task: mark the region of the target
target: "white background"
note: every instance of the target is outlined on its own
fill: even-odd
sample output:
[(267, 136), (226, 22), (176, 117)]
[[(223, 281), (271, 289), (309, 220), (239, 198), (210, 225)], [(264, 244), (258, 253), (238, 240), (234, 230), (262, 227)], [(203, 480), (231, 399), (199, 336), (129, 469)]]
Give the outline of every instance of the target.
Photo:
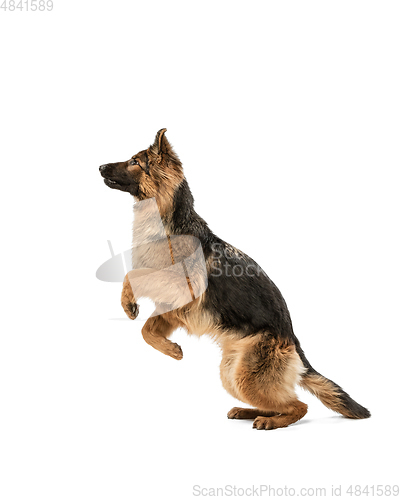
[[(1, 154), (2, 273), (0, 377), (0, 495), (1, 499), (193, 499), (193, 486), (211, 487), (266, 485), (278, 487), (326, 487), (329, 498), (332, 486), (362, 485), (397, 485), (395, 450), (399, 450), (400, 246), (400, 88), (401, 9), (399, 2), (261, 2), (163, 2), (54, 0), (53, 12), (5, 12), (0, 9), (1, 75)], [(140, 331), (144, 321), (129, 322), (120, 306), (120, 285), (95, 280), (96, 268), (110, 257), (107, 240), (111, 240), (117, 254), (131, 245), (132, 197), (105, 187), (98, 172), (99, 164), (125, 160), (151, 143), (157, 130), (163, 127), (181, 159), (196, 201), (195, 207), (217, 235), (251, 255), (279, 286), (290, 308), (296, 333), (311, 363), (373, 412), (371, 420), (351, 421), (335, 415), (302, 390), (299, 397), (309, 405), (309, 414), (297, 425), (274, 431), (253, 431), (251, 421), (228, 421), (226, 411), (239, 404), (223, 390), (219, 377), (220, 349), (205, 337), (198, 340), (178, 330), (172, 338), (182, 346), (185, 358), (177, 363), (144, 343)]]

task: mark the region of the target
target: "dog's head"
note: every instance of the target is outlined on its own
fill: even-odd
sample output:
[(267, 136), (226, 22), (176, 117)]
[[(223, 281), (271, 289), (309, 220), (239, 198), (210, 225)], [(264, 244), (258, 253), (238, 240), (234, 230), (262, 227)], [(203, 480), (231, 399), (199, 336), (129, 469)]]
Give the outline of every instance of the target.
[(164, 204), (172, 201), (176, 189), (182, 181), (184, 177), (180, 160), (173, 150), (165, 135), (166, 129), (161, 129), (156, 135), (154, 142), (147, 150), (140, 151), (127, 161), (123, 162), (111, 163), (100, 166), (99, 169), (106, 185), (111, 188), (127, 192), (134, 196), (138, 200), (142, 200), (154, 197)]

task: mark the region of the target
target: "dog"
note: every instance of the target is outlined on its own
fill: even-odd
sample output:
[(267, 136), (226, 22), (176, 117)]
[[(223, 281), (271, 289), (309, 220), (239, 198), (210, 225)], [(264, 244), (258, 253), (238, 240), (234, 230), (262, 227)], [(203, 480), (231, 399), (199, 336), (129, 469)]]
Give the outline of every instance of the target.
[[(370, 418), (370, 412), (351, 398), (341, 387), (316, 371), (308, 361), (294, 332), (288, 308), (280, 291), (261, 268), (247, 255), (219, 238), (210, 230), (207, 224), (194, 210), (194, 200), (184, 175), (182, 165), (166, 136), (166, 129), (160, 129), (152, 145), (136, 154), (127, 161), (102, 165), (99, 169), (106, 185), (111, 188), (130, 193), (137, 202), (155, 198), (167, 239), (188, 234), (200, 240), (205, 261), (207, 276), (207, 287), (205, 291), (180, 307), (148, 318), (141, 332), (145, 341), (159, 351), (177, 360), (183, 357), (181, 347), (168, 339), (175, 329), (182, 327), (190, 334), (200, 335), (209, 334), (220, 345), (222, 352), (220, 374), (223, 386), (233, 397), (253, 408), (232, 408), (227, 415), (229, 419), (252, 419), (254, 428), (268, 430), (286, 427), (300, 420), (307, 412), (307, 405), (299, 400), (294, 387), (299, 385), (317, 397), (326, 407), (351, 419)], [(129, 318), (134, 319), (138, 316), (138, 306), (127, 274), (124, 281), (121, 299), (122, 307)], [(145, 256), (152, 252), (133, 252), (133, 266), (137, 269), (150, 267)], [(150, 235), (153, 227), (146, 226), (146, 216), (140, 223)], [(168, 264), (164, 259), (160, 268)]]

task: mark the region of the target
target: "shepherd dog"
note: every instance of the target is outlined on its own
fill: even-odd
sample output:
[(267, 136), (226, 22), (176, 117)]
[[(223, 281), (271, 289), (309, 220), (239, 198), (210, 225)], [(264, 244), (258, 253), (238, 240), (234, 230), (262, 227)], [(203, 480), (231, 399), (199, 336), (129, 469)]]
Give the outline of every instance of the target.
[[(308, 361), (294, 332), (290, 314), (285, 301), (278, 288), (256, 262), (241, 251), (217, 237), (194, 209), (194, 200), (183, 171), (181, 162), (168, 140), (165, 127), (157, 133), (153, 144), (126, 161), (106, 164), (98, 167), (107, 187), (132, 194), (135, 203), (153, 198), (157, 204), (164, 230), (168, 238), (185, 235), (193, 236), (200, 241), (207, 272), (207, 287), (205, 291), (180, 307), (148, 318), (142, 329), (143, 339), (157, 350), (177, 360), (183, 357), (181, 347), (168, 339), (176, 328), (182, 328), (190, 334), (198, 335), (209, 334), (220, 346), (222, 353), (220, 373), (222, 383), (227, 392), (250, 407), (234, 407), (227, 414), (229, 419), (253, 419), (253, 429), (268, 430), (286, 427), (302, 419), (307, 414), (307, 405), (299, 400), (295, 390), (297, 384), (316, 396), (326, 407), (348, 418), (361, 419), (370, 417), (370, 412), (351, 398), (341, 387), (316, 371)], [(127, 275), (123, 284), (121, 304), (128, 317), (134, 320), (139, 312), (137, 301), (140, 297), (134, 294)], [(146, 252), (136, 253), (133, 258), (135, 268), (147, 267)], [(146, 217), (139, 222), (152, 234), (152, 225), (146, 226)]]

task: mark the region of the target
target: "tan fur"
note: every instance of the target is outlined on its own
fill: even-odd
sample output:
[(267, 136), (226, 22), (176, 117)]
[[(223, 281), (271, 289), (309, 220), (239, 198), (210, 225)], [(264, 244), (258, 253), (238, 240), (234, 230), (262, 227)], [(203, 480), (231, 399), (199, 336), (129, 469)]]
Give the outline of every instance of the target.
[(167, 169), (160, 156), (161, 155), (153, 155), (151, 147), (147, 150), (149, 157), (149, 162), (151, 166), (154, 177), (156, 178), (157, 184), (145, 177), (141, 185), (148, 198), (155, 197), (162, 217), (166, 217), (170, 212), (176, 188), (182, 181), (184, 177), (181, 167), (172, 162), (165, 161), (169, 164)]
[(136, 304), (133, 292), (132, 293), (132, 288), (130, 284), (128, 274), (125, 277), (123, 284), (123, 288), (121, 298), (121, 304), (125, 312), (129, 318), (133, 320), (137, 317), (139, 310)]
[[(209, 334), (220, 346), (222, 350), (220, 373), (223, 386), (234, 397), (254, 407), (250, 409), (234, 408), (228, 414), (228, 418), (254, 418), (254, 426), (258, 429), (270, 429), (287, 426), (303, 417), (308, 407), (298, 400), (294, 388), (304, 374), (305, 370), (294, 346), (277, 340), (267, 332), (244, 337), (243, 332), (223, 329), (218, 325), (218, 318), (212, 316), (204, 307), (204, 295), (194, 294), (202, 288), (205, 278), (195, 264), (187, 272), (183, 258), (196, 252), (196, 243), (179, 239), (175, 240), (171, 232), (169, 217), (176, 188), (184, 178), (181, 165), (168, 142), (164, 137), (165, 129), (158, 131), (154, 144), (146, 151), (152, 174), (152, 178), (143, 173), (146, 161), (144, 151), (134, 157), (141, 163), (142, 171), (135, 170), (140, 179), (140, 185), (145, 198), (156, 198), (157, 208), (149, 202), (138, 208), (134, 223), (133, 270), (125, 277), (121, 302), (126, 313), (132, 320), (137, 312), (136, 300), (143, 296), (149, 297), (156, 303), (187, 303), (182, 307), (166, 312), (156, 310), (154, 315), (147, 320), (142, 330), (143, 337), (148, 344), (161, 352), (178, 360), (183, 357), (181, 347), (167, 339), (176, 328), (182, 327), (190, 334), (200, 335)], [(182, 260), (187, 283), (181, 288), (178, 276), (171, 275), (171, 268)], [(210, 258), (206, 264), (207, 274), (211, 271), (212, 262)], [(157, 280), (152, 284), (152, 273), (157, 273)], [(240, 252), (228, 246), (228, 252)], [(171, 295), (171, 290), (175, 291), (176, 297)], [(163, 225), (160, 218), (156, 212), (163, 218)], [(189, 298), (181, 294), (189, 294)]]
[(255, 418), (254, 427), (261, 429), (270, 429), (287, 426), (303, 417), (306, 413), (308, 407), (298, 400), (294, 388), (301, 378), (305, 370), (293, 345), (286, 345), (265, 334), (260, 334), (240, 339), (233, 335), (221, 336), (219, 340), (223, 355), (220, 369), (223, 386), (234, 397), (256, 408), (252, 410), (248, 409), (234, 408), (228, 414), (228, 418)]
[(264, 416), (269, 417), (279, 415), (279, 413), (270, 411), (265, 411), (253, 408), (246, 408), (234, 407), (228, 412), (227, 417), (230, 419), (250, 419), (252, 420), (259, 416)]
[(142, 199), (156, 198), (160, 213), (162, 217), (168, 216), (173, 202), (176, 186), (180, 184), (184, 178), (183, 170), (179, 162), (175, 160), (177, 157), (166, 139), (163, 146), (168, 147), (168, 154), (162, 155), (163, 151), (159, 150), (161, 139), (164, 133), (160, 135), (160, 130), (154, 144), (147, 149), (139, 152), (134, 157), (144, 169), (148, 158), (149, 166), (152, 170), (152, 177), (146, 176), (140, 166), (127, 166), (132, 173), (137, 173), (143, 195)]
[(333, 411), (340, 413), (349, 418), (355, 418), (355, 415), (347, 409), (341, 401), (339, 392), (331, 381), (318, 374), (311, 374), (303, 377), (300, 383), (300, 386), (307, 390), (317, 397), (324, 405)]
[[(203, 243), (209, 245), (207, 225), (192, 210), (193, 200), (183, 173), (181, 162), (165, 136), (166, 129), (160, 129), (151, 147), (136, 154), (129, 161), (103, 165), (99, 169), (106, 185), (132, 194), (139, 203), (135, 204), (134, 235), (132, 258), (133, 269), (125, 278), (120, 302), (129, 318), (134, 319), (138, 316), (137, 300), (141, 297), (150, 297), (156, 304), (155, 311), (142, 328), (143, 339), (151, 346), (176, 360), (183, 359), (181, 347), (170, 341), (169, 337), (176, 328), (183, 328), (190, 334), (199, 335), (208, 334), (220, 345), (222, 352), (220, 375), (223, 386), (233, 396), (253, 408), (233, 408), (228, 414), (229, 419), (254, 419), (253, 426), (258, 429), (273, 429), (287, 426), (301, 419), (307, 413), (307, 405), (298, 400), (295, 390), (297, 383), (315, 395), (329, 408), (351, 418), (366, 418), (371, 415), (338, 386), (313, 370), (297, 344), (298, 354), (294, 344), (297, 340), (293, 333), (285, 303), (272, 284), (265, 283), (271, 293), (259, 298), (270, 303), (272, 316), (279, 316), (259, 322), (249, 321), (249, 327), (236, 319), (249, 317), (247, 313), (258, 314), (257, 298), (258, 290), (257, 285), (252, 296), (250, 283), (243, 290), (243, 298), (236, 298), (239, 307), (232, 323), (226, 319), (226, 309), (215, 302), (224, 300), (228, 292), (235, 290), (236, 285), (233, 281), (218, 297), (214, 292), (206, 302), (204, 292), (207, 288), (208, 278), (220, 262), (219, 252), (213, 250), (205, 263)], [(250, 263), (249, 258), (239, 250), (223, 242), (225, 259)], [(222, 327), (231, 324), (241, 325), (242, 331)], [(255, 334), (255, 324), (270, 325)], [(286, 329), (281, 331), (281, 318)], [(187, 196), (187, 206), (183, 200), (183, 196)], [(255, 306), (248, 311), (246, 306)]]
[(166, 338), (175, 330), (180, 327), (184, 329), (190, 334), (196, 332), (199, 334), (203, 331), (205, 333), (210, 330), (212, 323), (211, 319), (202, 310), (202, 297), (200, 297), (183, 307), (148, 319), (145, 324), (142, 330), (142, 334), (146, 342), (159, 351), (176, 359), (182, 359), (182, 352), (180, 347)]
[(157, 317), (152, 317), (147, 320), (142, 330), (142, 334), (145, 341), (150, 345), (161, 352), (175, 359), (180, 360), (183, 356), (181, 348), (178, 344), (174, 343), (166, 338), (180, 325), (177, 323), (168, 321), (162, 316), (155, 316)]
[[(223, 330), (216, 324), (216, 320), (203, 307), (204, 295), (177, 309), (148, 319), (141, 332), (146, 342), (157, 350), (178, 360), (183, 356), (181, 348), (167, 338), (178, 327), (184, 328), (188, 333), (197, 335), (210, 334), (222, 348), (222, 360), (220, 368), (221, 379), (224, 387), (231, 395), (255, 408), (251, 409), (233, 408), (228, 414), (228, 418), (254, 418), (254, 427), (258, 429), (271, 429), (288, 426), (306, 415), (307, 406), (298, 400), (294, 388), (300, 382), (305, 369), (293, 345), (288, 345), (275, 339), (266, 332), (251, 336), (241, 337), (241, 332)], [(134, 300), (134, 294), (129, 292), (129, 275), (136, 272), (136, 280), (141, 273), (145, 275), (144, 287), (148, 286), (148, 275), (152, 270), (132, 270), (127, 276), (124, 282), (122, 304), (128, 316)], [(165, 300), (169, 282), (166, 276), (166, 285), (154, 291), (161, 301)], [(172, 250), (171, 241), (167, 246), (170, 259)], [(143, 289), (136, 299), (145, 292)]]
[(138, 269), (130, 271), (127, 275), (132, 287), (136, 300), (142, 297), (148, 297), (157, 304), (158, 304), (154, 314), (163, 314), (167, 310), (179, 308), (183, 304), (190, 303), (192, 299), (190, 290), (186, 278), (181, 272), (182, 268), (177, 270), (170, 268), (161, 270), (155, 269)]

